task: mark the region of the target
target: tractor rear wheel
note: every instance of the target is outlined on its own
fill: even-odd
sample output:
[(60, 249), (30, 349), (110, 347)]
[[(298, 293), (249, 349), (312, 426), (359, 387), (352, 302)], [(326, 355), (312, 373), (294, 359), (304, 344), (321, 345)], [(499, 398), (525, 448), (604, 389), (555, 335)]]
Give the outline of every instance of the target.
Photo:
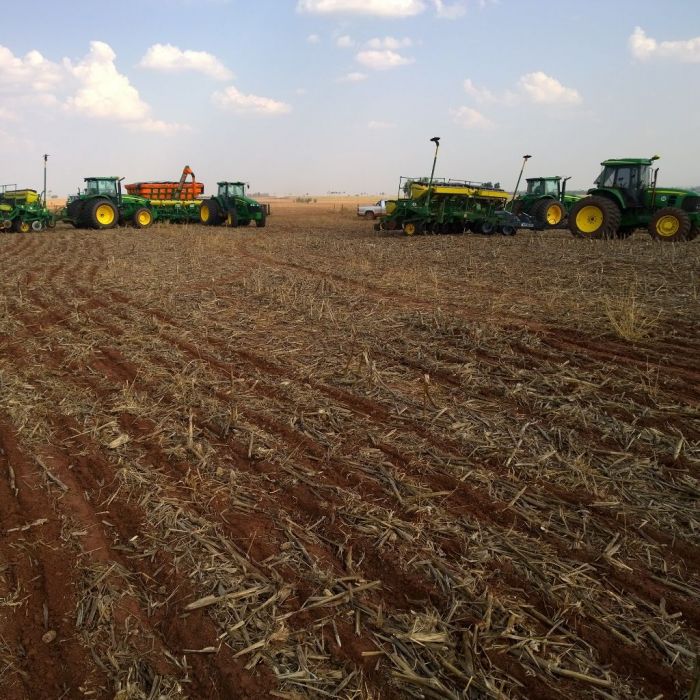
[(261, 218), (256, 220), (256, 227), (259, 228), (264, 228), (266, 225), (266, 213), (264, 209), (263, 208)]
[(153, 214), (147, 207), (140, 207), (133, 213), (132, 221), (135, 228), (144, 229), (151, 226), (153, 222)]
[(221, 218), (221, 213), (217, 202), (213, 198), (205, 201), (201, 204), (200, 211), (200, 223), (207, 225), (219, 225)]
[(588, 196), (578, 201), (572, 208), (569, 214), (568, 221), (569, 229), (574, 236), (582, 238), (596, 239), (615, 238), (620, 225), (621, 215), (620, 210), (615, 203), (603, 197), (597, 196)]
[(90, 204), (87, 218), (90, 226), (96, 229), (109, 229), (115, 227), (119, 218), (116, 206), (110, 201), (106, 199), (98, 199)]
[(691, 221), (689, 215), (684, 211), (676, 207), (665, 207), (655, 213), (649, 225), (649, 232), (653, 239), (664, 242), (678, 242), (687, 240), (691, 231)]
[(565, 218), (566, 214), (563, 205), (555, 199), (545, 199), (536, 203), (532, 210), (532, 214), (536, 221), (546, 229), (556, 228), (561, 225)]

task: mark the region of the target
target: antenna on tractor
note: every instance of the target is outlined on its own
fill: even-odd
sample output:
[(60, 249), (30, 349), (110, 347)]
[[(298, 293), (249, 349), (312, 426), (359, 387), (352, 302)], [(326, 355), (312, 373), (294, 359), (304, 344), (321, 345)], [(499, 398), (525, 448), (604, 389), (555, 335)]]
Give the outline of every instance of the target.
[(44, 164), (43, 173), (43, 204), (46, 208), (47, 196), (47, 163), (49, 154), (43, 154), (43, 160)]
[(432, 184), (436, 167), (436, 163), (440, 144), (440, 137), (434, 137), (429, 140), (435, 144), (435, 151), (433, 164), (430, 178), (429, 182), (427, 199), (426, 203), (426, 207), (429, 206), (432, 187)]
[(526, 163), (532, 156), (528, 154), (523, 156), (523, 161), (519, 175), (516, 183), (515, 190), (513, 196), (511, 200), (511, 210), (512, 208), (512, 203), (517, 195), (519, 187)]

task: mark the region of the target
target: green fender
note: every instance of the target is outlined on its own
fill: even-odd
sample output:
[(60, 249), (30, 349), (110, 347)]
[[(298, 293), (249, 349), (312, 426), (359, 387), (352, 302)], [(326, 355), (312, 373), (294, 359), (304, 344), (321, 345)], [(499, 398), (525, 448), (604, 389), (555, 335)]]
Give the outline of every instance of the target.
[(628, 208), (622, 196), (618, 191), (604, 188), (596, 189), (589, 189), (587, 193), (590, 196), (599, 196), (613, 201), (623, 213)]

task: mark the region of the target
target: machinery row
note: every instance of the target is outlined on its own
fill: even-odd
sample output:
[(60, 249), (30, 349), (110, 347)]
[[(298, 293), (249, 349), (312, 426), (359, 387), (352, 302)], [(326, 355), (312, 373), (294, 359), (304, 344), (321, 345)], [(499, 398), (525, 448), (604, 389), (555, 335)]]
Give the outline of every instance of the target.
[[(662, 188), (657, 183), (659, 169), (653, 166), (658, 157), (605, 160), (594, 186), (582, 197), (565, 192), (568, 179), (557, 176), (528, 178), (525, 193), (519, 194), (519, 187), (529, 155), (524, 156), (514, 193), (510, 195), (498, 184), (434, 178), (440, 142), (439, 137), (434, 137), (435, 153), (430, 177), (400, 178), (398, 198), (387, 201), (376, 230), (402, 231), (408, 235), (424, 233), (474, 233), (513, 235), (520, 229), (542, 230), (568, 227), (574, 236), (591, 239), (626, 238), (638, 229), (646, 229), (655, 240), (670, 242), (690, 241), (700, 233), (700, 194), (690, 190)], [(201, 223), (206, 225), (247, 226), (253, 222), (258, 227), (265, 227), (270, 207), (247, 196), (245, 182), (221, 181), (215, 196), (203, 197), (204, 187), (186, 165), (179, 181), (132, 183), (122, 188), (122, 177), (88, 177), (83, 190), (68, 198), (66, 205), (60, 212), (51, 213), (36, 191), (0, 185), (0, 228), (19, 232), (40, 231), (62, 220), (78, 228), (108, 229), (121, 224), (146, 229), (156, 221)]]
[(567, 178), (558, 176), (526, 178), (527, 187), (523, 195), (518, 192), (525, 166), (531, 156), (525, 155), (513, 196), (496, 185), (434, 178), (440, 138), (435, 136), (435, 154), (431, 176), (427, 178), (400, 178), (398, 198), (386, 202), (385, 211), (375, 226), (377, 230), (401, 230), (406, 234), (475, 232), (485, 234), (513, 235), (521, 228), (540, 230), (567, 227), (574, 236), (588, 239), (626, 238), (638, 229), (646, 229), (653, 239), (666, 242), (690, 241), (700, 234), (700, 194), (691, 190), (662, 188), (657, 185), (659, 169), (653, 166), (658, 157), (604, 160), (601, 173), (584, 197), (566, 193)]
[(0, 229), (11, 230), (18, 232), (38, 231), (55, 226), (56, 221), (64, 221), (78, 228), (107, 229), (120, 225), (132, 225), (137, 228), (148, 228), (156, 221), (201, 223), (208, 225), (247, 226), (253, 221), (257, 227), (265, 227), (270, 205), (262, 204), (246, 195), (246, 184), (239, 181), (234, 182), (224, 181), (218, 183), (217, 195), (203, 198), (204, 186), (198, 182), (189, 166), (185, 166), (179, 181), (141, 182), (126, 185), (122, 191), (122, 177), (86, 177), (84, 189), (69, 197), (64, 208), (54, 213), (50, 212), (35, 190), (17, 188), (11, 185), (0, 186)]

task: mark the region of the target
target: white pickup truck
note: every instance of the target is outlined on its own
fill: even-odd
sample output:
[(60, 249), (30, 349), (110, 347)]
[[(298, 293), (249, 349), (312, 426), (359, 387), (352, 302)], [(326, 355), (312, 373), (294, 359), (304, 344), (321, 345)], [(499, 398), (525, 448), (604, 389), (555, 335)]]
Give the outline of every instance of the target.
[(361, 205), (357, 207), (357, 215), (369, 219), (373, 219), (376, 217), (386, 215), (386, 200), (381, 200), (372, 205)]

